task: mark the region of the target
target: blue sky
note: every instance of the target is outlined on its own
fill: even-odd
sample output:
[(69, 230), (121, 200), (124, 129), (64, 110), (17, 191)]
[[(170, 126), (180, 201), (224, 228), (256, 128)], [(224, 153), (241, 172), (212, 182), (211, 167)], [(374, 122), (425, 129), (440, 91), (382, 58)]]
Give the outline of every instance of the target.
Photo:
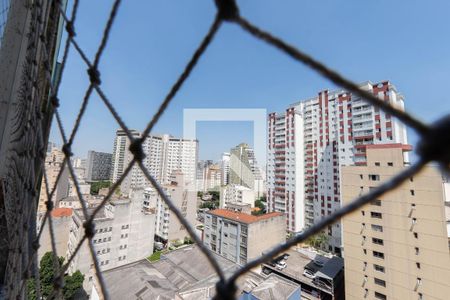
[[(309, 53), (356, 82), (390, 80), (405, 97), (406, 109), (426, 121), (431, 121), (450, 111), (450, 99), (446, 91), (450, 81), (450, 24), (448, 20), (450, 0), (422, 1), (417, 0), (401, 1), (380, 0), (376, 1), (346, 0), (308, 1), (247, 0), (238, 2), (242, 13), (247, 19)], [(107, 46), (101, 61), (102, 87), (130, 128), (142, 130), (204, 36), (214, 18), (215, 8), (213, 0), (135, 1), (122, 2)], [(336, 88), (329, 81), (269, 46), (250, 36), (235, 25), (225, 23), (190, 77), (159, 122), (153, 132), (182, 136), (182, 117), (184, 108), (264, 108), (270, 111), (280, 111), (293, 102), (314, 96), (321, 90)], [(73, 148), (75, 155), (84, 157), (89, 149), (111, 152), (117, 125), (97, 95), (91, 99)], [(220, 153), (243, 141), (252, 143), (252, 124), (248, 122), (201, 122), (197, 127), (201, 159), (219, 159)], [(66, 132), (71, 129), (88, 83), (85, 66), (72, 47), (63, 78), (60, 93), (60, 110)], [(77, 40), (90, 58), (94, 57), (112, 1), (81, 1), (76, 24)], [(50, 140), (62, 143), (54, 125)], [(410, 133), (410, 140), (414, 144), (417, 138)]]

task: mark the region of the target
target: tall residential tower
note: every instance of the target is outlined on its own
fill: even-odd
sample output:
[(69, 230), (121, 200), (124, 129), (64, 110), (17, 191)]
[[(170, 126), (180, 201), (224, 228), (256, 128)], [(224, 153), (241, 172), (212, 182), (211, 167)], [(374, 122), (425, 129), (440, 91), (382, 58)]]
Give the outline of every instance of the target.
[[(406, 128), (398, 121), (382, 111), (366, 102), (358, 96), (343, 90), (330, 91), (326, 90), (319, 92), (318, 96), (290, 105), (284, 114), (270, 113), (268, 120), (268, 150), (267, 179), (269, 211), (278, 211), (286, 213), (288, 231), (299, 232), (340, 207), (340, 167), (347, 165), (358, 165), (366, 163), (366, 146), (372, 144), (398, 143), (407, 144)], [(361, 83), (360, 88), (372, 93), (384, 101), (402, 110), (404, 109), (404, 98), (389, 81), (374, 84), (369, 82)], [(341, 244), (341, 229), (339, 222), (328, 228), (329, 242), (329, 250), (339, 253)]]

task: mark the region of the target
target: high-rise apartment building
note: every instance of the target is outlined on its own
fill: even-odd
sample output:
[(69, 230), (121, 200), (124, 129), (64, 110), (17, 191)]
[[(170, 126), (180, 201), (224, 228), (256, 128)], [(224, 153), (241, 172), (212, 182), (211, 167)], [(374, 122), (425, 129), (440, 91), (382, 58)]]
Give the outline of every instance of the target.
[[(345, 265), (345, 279), (346, 299), (449, 299), (450, 291), (450, 255), (445, 216), (443, 182), (441, 173), (432, 166), (426, 166), (420, 173), (410, 178), (399, 187), (374, 200), (368, 204), (343, 218), (343, 234)], [(346, 204), (383, 182), (388, 181), (396, 174), (406, 169), (405, 162), (405, 151), (411, 148), (401, 144), (366, 146), (366, 162), (364, 166), (348, 166), (342, 168), (342, 203)]]
[[(159, 237), (159, 241), (170, 242), (178, 240), (182, 240), (189, 235), (185, 227), (180, 222), (174, 213), (170, 209), (154, 188), (150, 187), (144, 190), (143, 206), (146, 208), (156, 207), (156, 223), (155, 234)], [(182, 213), (184, 218), (191, 224), (195, 224), (196, 216), (196, 209), (197, 195), (196, 191), (192, 186), (194, 183), (187, 181), (183, 173), (179, 171), (174, 171), (171, 177), (171, 180), (169, 184), (163, 185), (163, 189), (170, 198), (172, 202)]]
[(230, 153), (224, 152), (223, 154), (222, 152), (221, 162), (220, 162), (222, 174), (221, 177), (222, 182), (221, 185), (227, 185), (229, 182), (230, 164)]
[[(102, 271), (110, 269), (146, 258), (153, 253), (153, 248), (155, 228), (155, 217), (154, 208), (142, 208), (143, 198), (143, 190), (135, 192), (131, 199), (113, 199), (99, 211), (93, 221), (95, 228), (95, 234), (93, 238), (94, 246), (99, 264)], [(95, 272), (89, 247), (85, 241), (70, 264), (68, 271), (72, 273), (78, 270), (85, 275), (84, 287), (86, 291), (90, 291)], [(85, 234), (83, 224), (86, 220), (81, 209), (77, 209), (73, 211), (72, 222), (70, 228), (67, 257), (70, 257), (74, 252), (76, 247)], [(89, 208), (87, 213), (91, 214), (95, 208)]]
[[(267, 190), (269, 211), (280, 211), (286, 214), (288, 231), (299, 232), (340, 207), (340, 167), (347, 165), (360, 165), (366, 162), (366, 146), (372, 144), (397, 143), (407, 144), (406, 128), (398, 121), (382, 111), (366, 102), (358, 96), (342, 90), (330, 91), (326, 90), (319, 92), (318, 96), (290, 105), (284, 114), (271, 113), (268, 118), (268, 139)], [(404, 98), (390, 82), (386, 81), (376, 84), (369, 82), (361, 83), (360, 87), (399, 109), (404, 110)], [(339, 253), (341, 244), (341, 230), (339, 222), (328, 228), (330, 250)]]
[(265, 251), (275, 246), (285, 242), (286, 233), (285, 218), (283, 214), (275, 212), (257, 216), (252, 215), (225, 209), (216, 209), (206, 213), (204, 235), (204, 243), (210, 250), (236, 263), (242, 265), (253, 259), (257, 258)]
[[(130, 142), (124, 130), (118, 129), (116, 132), (116, 134), (111, 162), (110, 180), (113, 183), (119, 180), (119, 179), (127, 167), (130, 161), (132, 160), (133, 156), (129, 150)], [(135, 138), (140, 138), (140, 133), (135, 130), (130, 130), (131, 135)]]
[(218, 191), (220, 188), (222, 181), (222, 171), (220, 166), (214, 163), (210, 160), (202, 161), (198, 162), (197, 167), (197, 178), (196, 182), (197, 190), (200, 191), (205, 192), (213, 190)]
[[(173, 137), (169, 135), (155, 135), (147, 137), (142, 146), (145, 156), (143, 163), (149, 172), (156, 180), (162, 184), (170, 183), (171, 173), (177, 170), (181, 170), (186, 177), (186, 181), (191, 181), (194, 185), (196, 178), (196, 165), (198, 158), (198, 141), (178, 138)], [(132, 154), (128, 149), (130, 144), (127, 137), (123, 131), (118, 129), (113, 153), (111, 178), (113, 183), (118, 180), (132, 159)], [(147, 187), (151, 185), (137, 165), (135, 166), (121, 185), (121, 191), (126, 194), (133, 189), (139, 189)], [(140, 133), (136, 131), (132, 131), (134, 137), (139, 137)]]
[(110, 153), (98, 152), (90, 150), (87, 157), (86, 164), (86, 174), (85, 176), (87, 181), (99, 181), (106, 180), (110, 179), (111, 174), (112, 158), (112, 154)]
[(264, 193), (264, 180), (261, 171), (258, 166), (253, 149), (248, 146), (250, 145), (242, 143), (231, 149), (230, 153), (229, 168), (229, 180), (228, 184), (241, 185), (253, 189), (257, 198), (261, 197)]

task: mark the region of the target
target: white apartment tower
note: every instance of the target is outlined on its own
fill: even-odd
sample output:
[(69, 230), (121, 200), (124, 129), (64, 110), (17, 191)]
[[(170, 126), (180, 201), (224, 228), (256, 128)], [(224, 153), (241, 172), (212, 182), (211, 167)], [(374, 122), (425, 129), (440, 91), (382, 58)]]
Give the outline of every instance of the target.
[(221, 177), (222, 183), (221, 185), (228, 185), (229, 181), (230, 165), (230, 153), (224, 152), (223, 154), (222, 152), (221, 165), (221, 169), (222, 173)]
[[(399, 143), (407, 144), (406, 129), (403, 124), (377, 108), (372, 106), (357, 96), (343, 90), (329, 91), (320, 91), (316, 97), (295, 103), (289, 106), (284, 114), (270, 113), (268, 119), (268, 152), (267, 175), (268, 201), (269, 211), (280, 211), (286, 214), (287, 229), (291, 232), (299, 232), (340, 207), (340, 167), (346, 165), (360, 165), (366, 162), (366, 145), (373, 144)], [(396, 107), (404, 110), (404, 98), (388, 80), (377, 84), (369, 82), (361, 83), (360, 87)], [(341, 233), (340, 223), (336, 223), (328, 228), (330, 250), (340, 253)]]
[[(198, 140), (179, 139), (166, 134), (164, 135), (152, 135), (147, 137), (142, 145), (145, 156), (143, 163), (150, 173), (156, 180), (162, 184), (170, 183), (170, 175), (176, 170), (181, 170), (185, 176), (187, 181), (194, 183), (196, 178), (196, 164), (198, 157)], [(112, 182), (117, 181), (120, 176), (126, 168), (128, 164), (132, 159), (132, 155), (128, 149), (130, 144), (125, 134), (118, 129), (115, 143), (113, 155)], [(126, 194), (133, 189), (140, 189), (151, 185), (138, 166), (135, 166), (121, 185), (121, 191)], [(140, 133), (136, 131), (132, 131), (135, 137), (139, 137)]]
[[(116, 137), (114, 142), (114, 146), (113, 153), (111, 161), (112, 161), (112, 165), (110, 178), (112, 183), (116, 182), (121, 176), (125, 170), (131, 160), (132, 160), (133, 156), (129, 150), (130, 142), (124, 130), (120, 129), (116, 131)], [(131, 134), (134, 138), (140, 138), (140, 133), (135, 130), (130, 130)]]

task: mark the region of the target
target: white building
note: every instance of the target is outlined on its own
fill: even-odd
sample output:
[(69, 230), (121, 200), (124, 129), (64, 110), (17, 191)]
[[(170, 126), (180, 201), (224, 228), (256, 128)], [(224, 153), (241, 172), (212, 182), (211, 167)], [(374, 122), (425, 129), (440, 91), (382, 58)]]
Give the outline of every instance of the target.
[[(176, 170), (181, 170), (186, 177), (186, 181), (195, 182), (196, 178), (196, 163), (198, 159), (198, 140), (179, 139), (166, 134), (164, 135), (158, 135), (148, 136), (142, 145), (145, 156), (143, 163), (149, 172), (159, 183), (164, 184), (169, 183), (171, 174)], [(132, 155), (128, 149), (129, 145), (128, 138), (118, 129), (113, 157), (113, 162), (112, 181), (115, 182), (121, 175), (132, 159)], [(144, 175), (140, 168), (136, 165), (121, 185), (121, 189), (122, 193), (127, 194), (133, 189), (141, 189), (151, 185)], [(135, 136), (141, 136), (138, 132), (134, 131)]]
[[(128, 199), (111, 200), (104, 208), (99, 211), (94, 220), (95, 232), (93, 239), (94, 246), (101, 270), (107, 270), (139, 260), (147, 257), (153, 253), (153, 248), (155, 228), (155, 216), (154, 209), (144, 208), (142, 206), (144, 197), (142, 190), (134, 192), (132, 200)], [(85, 242), (70, 264), (68, 271), (72, 273), (78, 270), (85, 275), (84, 287), (86, 291), (90, 291), (93, 277), (95, 273), (89, 248), (87, 243)], [(68, 245), (67, 258), (71, 256), (80, 241), (85, 234), (83, 224), (86, 221), (81, 210), (74, 210), (70, 232)], [(87, 213), (91, 214), (95, 208), (89, 208)]]
[(220, 162), (222, 174), (221, 177), (222, 182), (221, 185), (228, 185), (229, 183), (230, 164), (230, 153), (224, 152), (223, 154), (222, 152), (221, 162)]
[[(181, 224), (176, 216), (169, 208), (154, 188), (150, 187), (145, 189), (143, 207), (156, 207), (155, 233), (159, 238), (159, 240), (166, 242), (172, 242), (178, 240), (182, 240), (189, 235), (185, 227)], [(170, 184), (162, 185), (166, 193), (170, 198), (173, 204), (182, 212), (183, 216), (190, 224), (194, 225), (196, 221), (196, 207), (197, 197), (195, 189), (191, 188), (193, 183), (186, 181), (183, 173), (178, 171), (173, 173)]]
[[(289, 106), (284, 114), (270, 113), (268, 120), (268, 131), (267, 194), (269, 211), (280, 211), (286, 214), (288, 231), (299, 232), (340, 207), (340, 167), (344, 165), (362, 164), (366, 161), (365, 148), (367, 144), (396, 143), (407, 144), (406, 129), (401, 123), (389, 115), (367, 103), (359, 97), (343, 90), (329, 91), (320, 91), (316, 97), (295, 103)], [(400, 109), (404, 109), (404, 98), (389, 81), (376, 84), (369, 82), (361, 83), (360, 87)], [(339, 252), (341, 244), (341, 230), (339, 221), (327, 229), (330, 236), (329, 243), (333, 251)]]
[[(113, 152), (111, 161), (112, 167), (110, 174), (110, 179), (112, 183), (117, 182), (127, 167), (130, 161), (132, 160), (133, 156), (129, 150), (130, 142), (126, 134), (123, 130), (119, 129), (116, 132), (116, 136), (115, 138)], [(130, 130), (131, 135), (135, 138), (140, 138), (140, 133), (135, 130)]]
[(210, 160), (205, 161), (201, 161), (197, 163), (197, 178), (196, 183), (197, 191), (207, 192), (208, 191), (218, 191), (222, 183), (222, 171), (220, 166), (214, 163)]
[(220, 207), (226, 207), (230, 204), (247, 204), (251, 206), (249, 207), (254, 207), (255, 198), (255, 194), (253, 190), (247, 187), (238, 185), (231, 184), (221, 188), (220, 201)]

